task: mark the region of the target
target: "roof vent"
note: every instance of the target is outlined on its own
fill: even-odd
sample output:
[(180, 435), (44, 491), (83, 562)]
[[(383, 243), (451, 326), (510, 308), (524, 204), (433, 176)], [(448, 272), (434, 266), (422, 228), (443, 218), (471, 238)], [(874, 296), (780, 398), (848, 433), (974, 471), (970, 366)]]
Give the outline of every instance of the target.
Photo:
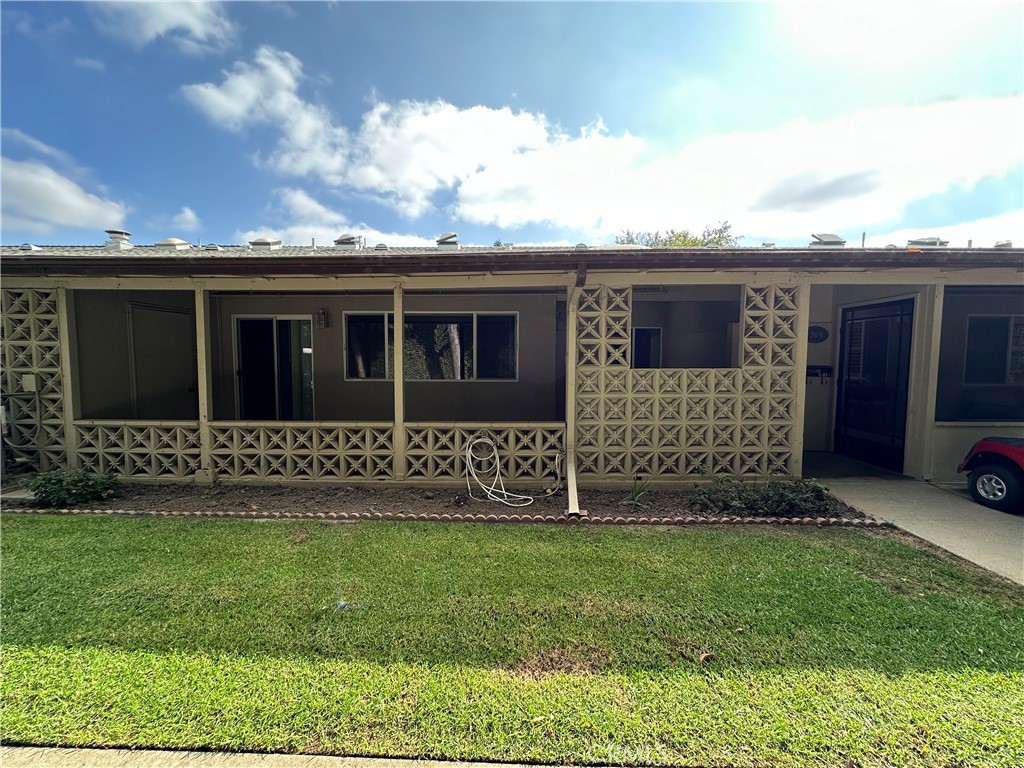
[(764, 241), (766, 242), (762, 242), (761, 247), (766, 248), (774, 248), (775, 246), (775, 242), (769, 241)]
[(213, 243), (209, 243), (202, 248), (207, 251), (220, 251), (223, 249), (220, 245)]
[(336, 248), (347, 250), (358, 250), (364, 247), (364, 238), (360, 236), (350, 233), (345, 233), (333, 241)]
[(705, 249), (722, 249), (722, 246), (719, 244), (709, 243), (702, 246)]
[(835, 234), (829, 233), (822, 233), (818, 234), (812, 234), (813, 240), (807, 247), (828, 248), (842, 248), (846, 245), (846, 240)]
[(123, 230), (112, 229), (104, 230), (109, 237), (104, 246), (109, 249), (122, 250), (130, 249), (133, 247), (129, 240), (131, 233)]
[(191, 248), (191, 244), (187, 241), (177, 238), (168, 238), (154, 244), (157, 248), (169, 250), (183, 250)]
[(933, 236), (931, 237), (927, 237), (908, 240), (907, 247), (922, 248), (931, 248), (944, 247), (948, 246), (949, 241)]
[(994, 243), (994, 248), (1007, 249), (1012, 248), (1013, 244), (1012, 240), (1001, 240)]
[(588, 250), (589, 246), (585, 243), (579, 243), (575, 245), (575, 250)]
[(253, 249), (258, 250), (280, 250), (282, 244), (282, 240), (274, 240), (267, 238), (259, 238), (249, 242), (249, 246)]
[(33, 244), (29, 243), (23, 243), (19, 248), (20, 251), (38, 251), (43, 249)]
[(389, 250), (388, 244), (384, 243), (378, 243), (374, 248), (375, 251), (385, 251)]
[(437, 238), (436, 242), (438, 249), (445, 250), (458, 250), (460, 246), (458, 239), (458, 234), (455, 232), (446, 232)]

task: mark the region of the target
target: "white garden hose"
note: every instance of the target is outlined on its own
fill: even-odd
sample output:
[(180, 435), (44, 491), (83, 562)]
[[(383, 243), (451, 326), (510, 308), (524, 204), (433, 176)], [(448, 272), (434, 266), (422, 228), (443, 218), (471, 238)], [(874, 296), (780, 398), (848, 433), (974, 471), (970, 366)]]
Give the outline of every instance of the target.
[[(467, 442), (465, 454), (466, 477), (469, 496), (478, 501), (491, 500), (513, 507), (525, 507), (534, 502), (533, 497), (509, 492), (505, 489), (501, 475), (500, 462), (497, 446), (492, 439), (486, 436), (477, 436)], [(481, 499), (474, 495), (471, 480), (475, 482), (487, 499)], [(493, 480), (487, 482), (491, 470), (493, 470)]]

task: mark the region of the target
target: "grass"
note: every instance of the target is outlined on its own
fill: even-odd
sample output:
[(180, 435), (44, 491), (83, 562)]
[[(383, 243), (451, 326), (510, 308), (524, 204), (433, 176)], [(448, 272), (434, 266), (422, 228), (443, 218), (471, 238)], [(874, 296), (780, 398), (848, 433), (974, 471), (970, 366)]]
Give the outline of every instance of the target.
[(726, 766), (837, 766), (1020, 766), (1024, 753), (1024, 591), (886, 538), (851, 530), (608, 529), (377, 523), (340, 525), (5, 515), (2, 524), (3, 739), (8, 743), (287, 751), (521, 761)]

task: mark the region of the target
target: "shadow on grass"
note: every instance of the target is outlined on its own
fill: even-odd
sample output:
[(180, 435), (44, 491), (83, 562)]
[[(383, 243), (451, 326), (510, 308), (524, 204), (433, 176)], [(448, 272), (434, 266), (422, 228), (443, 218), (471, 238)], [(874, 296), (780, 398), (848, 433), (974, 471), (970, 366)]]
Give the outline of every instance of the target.
[(1024, 592), (891, 539), (849, 530), (678, 529), (644, 530), (383, 523), (348, 525), (23, 516), (5, 515), (2, 524), (4, 643), (23, 646), (94, 646), (130, 650), (268, 656), (505, 669), (530, 679), (557, 672), (691, 671), (856, 668), (891, 674), (930, 669), (1024, 671)]

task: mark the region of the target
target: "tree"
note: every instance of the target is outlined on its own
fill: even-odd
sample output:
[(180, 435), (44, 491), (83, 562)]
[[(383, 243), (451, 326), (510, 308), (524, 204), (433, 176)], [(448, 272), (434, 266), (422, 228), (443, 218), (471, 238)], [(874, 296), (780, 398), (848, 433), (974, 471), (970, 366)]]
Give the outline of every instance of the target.
[(628, 244), (664, 248), (670, 247), (681, 248), (693, 248), (714, 245), (722, 247), (737, 247), (741, 238), (731, 232), (731, 223), (727, 222), (721, 222), (716, 226), (707, 226), (700, 235), (696, 235), (685, 229), (679, 230), (671, 229), (663, 234), (659, 231), (642, 231), (636, 232), (627, 229), (615, 238), (615, 244)]

